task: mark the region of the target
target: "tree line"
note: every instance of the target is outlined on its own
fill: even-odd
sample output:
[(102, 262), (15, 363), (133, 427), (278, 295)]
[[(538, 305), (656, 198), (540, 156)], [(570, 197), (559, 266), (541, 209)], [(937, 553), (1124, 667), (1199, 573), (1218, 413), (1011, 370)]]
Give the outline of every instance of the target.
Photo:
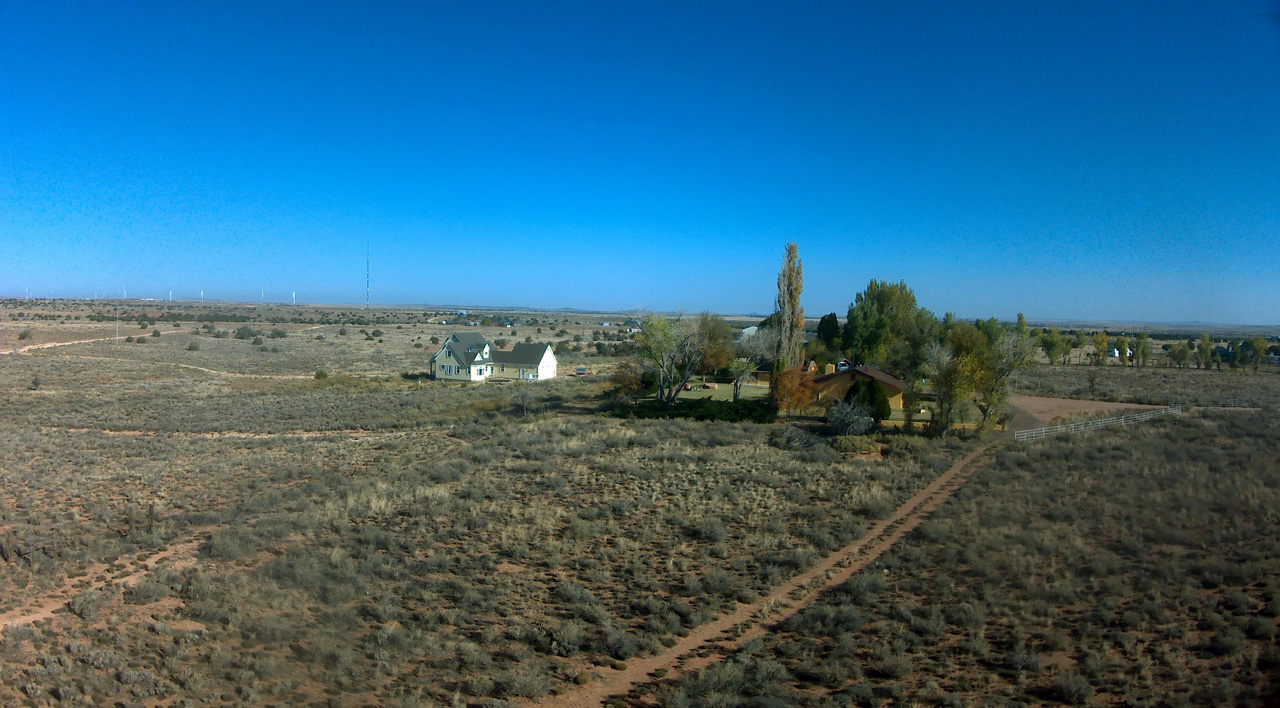
[[(1080, 331), (1065, 333), (1056, 328), (1030, 328), (1021, 312), (1013, 324), (993, 318), (966, 321), (949, 312), (940, 318), (919, 303), (907, 283), (872, 280), (851, 301), (843, 323), (834, 311), (819, 318), (810, 339), (802, 301), (803, 269), (796, 244), (787, 243), (777, 279), (773, 313), (760, 322), (754, 335), (735, 340), (730, 327), (720, 316), (705, 312), (696, 316), (671, 318), (655, 314), (642, 316), (634, 344), (635, 362), (619, 370), (619, 389), (633, 396), (644, 390), (654, 390), (657, 401), (673, 407), (694, 376), (720, 374), (733, 382), (733, 401), (738, 403), (742, 385), (765, 370), (770, 380), (769, 403), (779, 411), (808, 410), (818, 402), (812, 382), (814, 370), (842, 360), (888, 372), (904, 382), (903, 402), (904, 425), (910, 430), (923, 403), (933, 408), (927, 427), (936, 435), (947, 435), (972, 406), (979, 430), (1003, 423), (1007, 419), (1011, 377), (1016, 370), (1033, 362), (1040, 351), (1051, 365), (1065, 364), (1071, 352), (1093, 344), (1092, 364), (1106, 364), (1113, 350), (1121, 366), (1148, 366), (1156, 363), (1153, 339), (1145, 332), (1112, 337), (1103, 330), (1088, 338)], [(1167, 364), (1182, 367), (1190, 360), (1200, 367), (1253, 364), (1256, 370), (1268, 348), (1264, 339), (1230, 341), (1219, 347), (1206, 333), (1198, 339), (1163, 346)], [(859, 393), (856, 400), (827, 403), (859, 407), (836, 412), (842, 420), (880, 420), (886, 415), (870, 393)]]

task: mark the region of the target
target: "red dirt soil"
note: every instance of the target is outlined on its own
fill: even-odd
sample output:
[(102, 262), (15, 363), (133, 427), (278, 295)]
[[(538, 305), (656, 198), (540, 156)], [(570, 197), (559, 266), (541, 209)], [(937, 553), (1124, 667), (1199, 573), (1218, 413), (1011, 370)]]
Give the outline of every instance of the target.
[(1012, 394), (1009, 401), (1009, 408), (1014, 414), (1014, 424), (1009, 427), (1016, 429), (1027, 429), (1054, 425), (1060, 418), (1076, 415), (1125, 410), (1163, 408), (1164, 406), (1075, 399), (1068, 399)]

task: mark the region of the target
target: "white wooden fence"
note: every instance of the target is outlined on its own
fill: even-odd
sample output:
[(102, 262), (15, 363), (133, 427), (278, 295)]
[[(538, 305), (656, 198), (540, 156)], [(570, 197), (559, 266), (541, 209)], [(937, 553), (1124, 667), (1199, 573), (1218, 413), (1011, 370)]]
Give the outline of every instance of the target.
[(1182, 405), (1171, 405), (1166, 408), (1150, 410), (1113, 417), (1026, 430), (1015, 431), (1014, 436), (1015, 440), (1021, 441), (1041, 439), (1063, 433), (1069, 433), (1100, 429), (1120, 425), (1127, 425), (1139, 423), (1165, 416), (1179, 414), (1182, 410)]

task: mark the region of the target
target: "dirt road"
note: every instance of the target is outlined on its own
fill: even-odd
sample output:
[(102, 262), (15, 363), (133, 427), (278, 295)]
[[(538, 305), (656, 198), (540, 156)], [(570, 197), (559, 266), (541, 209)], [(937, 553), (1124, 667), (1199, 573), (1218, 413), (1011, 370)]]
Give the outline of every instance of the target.
[[(566, 695), (548, 697), (533, 704), (540, 707), (587, 708), (601, 705), (609, 698), (626, 694), (639, 685), (650, 682), (654, 671), (666, 669), (666, 682), (705, 667), (736, 651), (748, 641), (769, 631), (773, 625), (811, 605), (823, 592), (844, 582), (875, 560), (920, 523), (959, 488), (972, 472), (971, 463), (992, 445), (985, 444), (967, 455), (905, 502), (889, 518), (875, 524), (863, 538), (831, 554), (816, 566), (785, 583), (754, 603), (741, 605), (731, 613), (697, 628), (662, 655), (628, 660), (626, 670), (614, 672), (608, 669), (603, 677)], [(695, 656), (714, 645), (715, 651), (706, 656)]]
[(108, 337), (78, 340), (63, 342), (55, 342), (29, 345), (20, 347), (16, 347), (10, 350), (2, 352), (0, 354), (24, 354), (28, 353), (32, 350), (43, 349), (102, 341), (110, 341), (116, 337)]

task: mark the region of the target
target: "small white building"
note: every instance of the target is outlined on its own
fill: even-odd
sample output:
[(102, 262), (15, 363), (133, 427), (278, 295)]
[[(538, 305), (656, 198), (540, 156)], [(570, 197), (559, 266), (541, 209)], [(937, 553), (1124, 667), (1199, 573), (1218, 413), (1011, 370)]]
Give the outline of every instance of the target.
[(462, 381), (481, 381), (493, 377), (532, 381), (554, 378), (557, 372), (557, 361), (550, 344), (520, 343), (515, 345), (511, 351), (499, 350), (478, 333), (455, 333), (446, 339), (440, 348), (430, 359), (429, 372), (435, 379)]

